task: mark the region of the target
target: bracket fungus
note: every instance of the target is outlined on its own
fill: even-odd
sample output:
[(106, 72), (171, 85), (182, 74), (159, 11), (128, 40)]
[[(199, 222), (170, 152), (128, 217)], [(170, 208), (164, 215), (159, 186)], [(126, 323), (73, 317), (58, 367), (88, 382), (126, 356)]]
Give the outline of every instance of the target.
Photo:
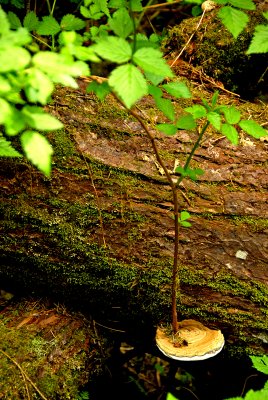
[(168, 334), (166, 329), (162, 327), (157, 327), (156, 338), (156, 344), (160, 351), (166, 356), (173, 359), (181, 361), (201, 361), (216, 356), (222, 349), (224, 345), (224, 337), (220, 330), (209, 329), (199, 322), (190, 319), (179, 322), (179, 329), (177, 335), (172, 335)]

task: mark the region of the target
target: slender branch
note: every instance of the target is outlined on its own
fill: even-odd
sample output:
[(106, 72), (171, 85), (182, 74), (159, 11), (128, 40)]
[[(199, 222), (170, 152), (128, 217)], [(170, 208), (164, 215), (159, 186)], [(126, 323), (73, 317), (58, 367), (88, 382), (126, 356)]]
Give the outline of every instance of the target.
[(25, 377), (33, 387), (43, 400), (48, 400), (38, 388), (28, 375), (23, 369), (18, 362), (11, 357), (4, 351), (0, 349), (0, 352), (6, 357), (15, 365), (17, 366), (17, 367), (20, 371), (23, 377)]

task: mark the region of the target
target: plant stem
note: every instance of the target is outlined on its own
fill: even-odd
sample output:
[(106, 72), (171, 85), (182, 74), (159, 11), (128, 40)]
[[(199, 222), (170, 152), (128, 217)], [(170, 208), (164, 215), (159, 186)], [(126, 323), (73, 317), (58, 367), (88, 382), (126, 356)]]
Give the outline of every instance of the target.
[[(177, 302), (177, 296), (178, 288), (180, 284), (178, 273), (178, 266), (179, 244), (179, 213), (178, 190), (179, 185), (186, 176), (181, 175), (178, 180), (174, 182), (171, 175), (164, 162), (160, 155), (156, 142), (155, 137), (151, 133), (144, 121), (136, 111), (132, 109), (127, 109), (130, 114), (139, 122), (145, 132), (151, 143), (152, 148), (158, 162), (162, 168), (164, 172), (172, 191), (173, 201), (173, 206), (174, 228), (175, 232), (174, 237), (173, 265), (172, 272), (172, 282), (171, 305), (172, 329), (174, 334), (178, 333), (179, 327), (178, 321)], [(192, 149), (185, 162), (184, 169), (187, 169), (191, 161), (196, 150), (199, 146), (202, 139), (210, 123), (208, 120), (204, 125)], [(126, 108), (123, 102), (113, 92), (113, 95), (122, 106)]]

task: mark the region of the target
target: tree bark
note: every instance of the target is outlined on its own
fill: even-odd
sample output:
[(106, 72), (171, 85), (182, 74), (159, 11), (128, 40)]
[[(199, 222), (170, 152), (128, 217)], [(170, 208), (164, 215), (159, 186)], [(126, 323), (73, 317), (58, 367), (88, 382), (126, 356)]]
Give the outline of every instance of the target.
[[(171, 271), (174, 236), (172, 213), (172, 193), (153, 154), (150, 144), (140, 125), (111, 97), (100, 103), (92, 94), (85, 94), (85, 83), (80, 80), (80, 88), (76, 90), (58, 88), (52, 104), (48, 107), (65, 125), (64, 131), (48, 134), (54, 148), (53, 171), (50, 179), (45, 178), (26, 161), (1, 159), (1, 253), (0, 278), (3, 286), (12, 286), (32, 294), (47, 295), (88, 311), (94, 316), (116, 327), (115, 319), (131, 329), (132, 334), (141, 335), (140, 325), (154, 327), (160, 321), (171, 321)], [(194, 318), (212, 327), (221, 328), (226, 338), (226, 349), (244, 352), (264, 352), (267, 345), (267, 288), (268, 280), (267, 257), (267, 142), (241, 136), (240, 146), (234, 147), (223, 137), (210, 130), (196, 154), (194, 164), (206, 172), (197, 182), (185, 181), (180, 187), (179, 201), (181, 210), (188, 210), (191, 214), (192, 228), (181, 228), (179, 242), (180, 286), (178, 312), (185, 318)], [(175, 137), (166, 138), (156, 131), (154, 124), (164, 122), (165, 118), (154, 106), (150, 98), (145, 98), (138, 104), (138, 111), (150, 128), (168, 168), (171, 172), (176, 164), (182, 165), (196, 138), (196, 132), (179, 131)], [(259, 122), (264, 123), (267, 116), (267, 108), (249, 103), (245, 106), (236, 99), (236, 105), (253, 117), (261, 114)], [(220, 102), (231, 101), (222, 94)], [(176, 107), (179, 114), (182, 104), (178, 101)]]

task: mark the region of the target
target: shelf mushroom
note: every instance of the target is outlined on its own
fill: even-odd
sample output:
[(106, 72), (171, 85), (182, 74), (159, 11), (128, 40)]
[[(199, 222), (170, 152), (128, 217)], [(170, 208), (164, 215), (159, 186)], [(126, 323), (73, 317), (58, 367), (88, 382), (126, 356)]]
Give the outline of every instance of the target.
[(181, 361), (198, 361), (207, 359), (215, 356), (224, 348), (224, 337), (220, 330), (209, 329), (199, 322), (194, 320), (188, 319), (190, 320), (184, 320), (179, 323), (179, 329), (176, 335), (170, 335), (164, 327), (158, 327), (156, 334), (156, 344), (160, 351), (166, 356), (173, 359)]

